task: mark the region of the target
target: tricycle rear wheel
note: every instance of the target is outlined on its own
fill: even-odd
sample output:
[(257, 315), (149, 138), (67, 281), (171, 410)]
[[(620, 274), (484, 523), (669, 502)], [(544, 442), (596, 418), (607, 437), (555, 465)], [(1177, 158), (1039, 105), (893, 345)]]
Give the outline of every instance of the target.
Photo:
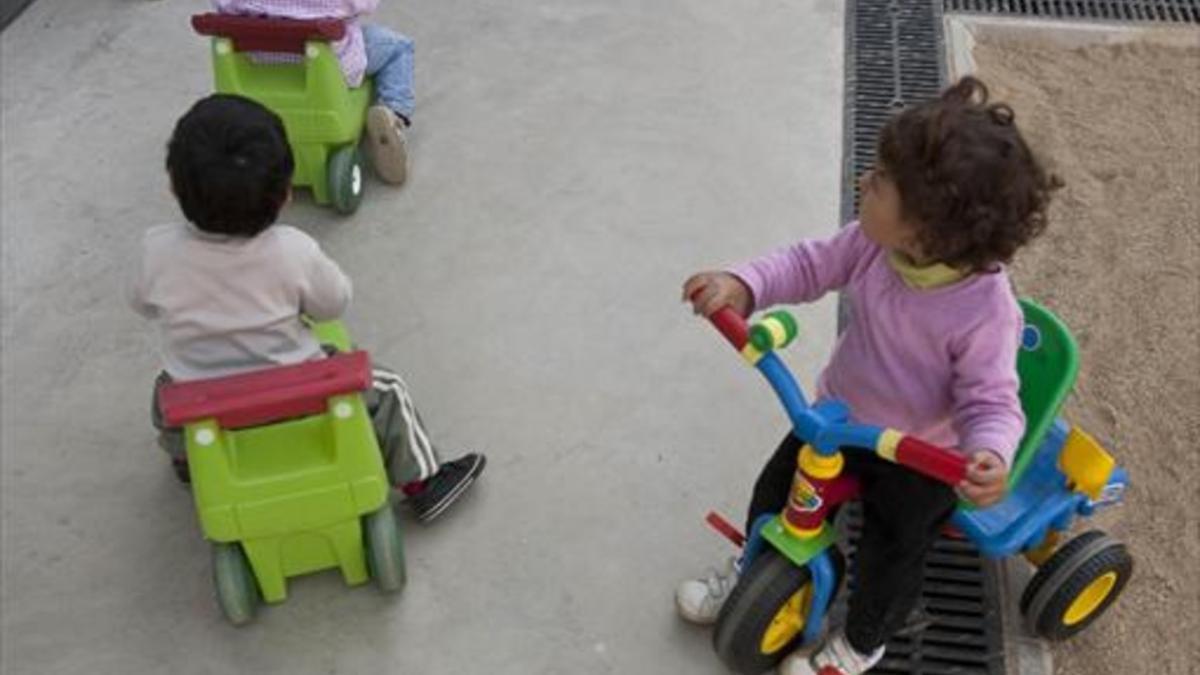
[(1022, 594), (1021, 607), (1028, 629), (1033, 633), (1048, 640), (1062, 640), (1079, 633), (1102, 615), (1121, 593), (1132, 574), (1133, 560), (1125, 546), (1101, 531), (1093, 530), (1079, 535), (1058, 550), (1040, 567)]

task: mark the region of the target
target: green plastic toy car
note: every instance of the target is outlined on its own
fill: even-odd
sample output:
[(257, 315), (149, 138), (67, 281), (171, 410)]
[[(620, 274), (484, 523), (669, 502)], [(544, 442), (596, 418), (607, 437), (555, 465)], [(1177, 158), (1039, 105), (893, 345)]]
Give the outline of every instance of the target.
[[(344, 36), (346, 27), (340, 20), (326, 19), (307, 21), (209, 13), (194, 16), (191, 23), (198, 34), (212, 36), (212, 60), (217, 93), (241, 95), (263, 104), (282, 118), (295, 160), (294, 186), (311, 188), (316, 203), (330, 204), (341, 214), (352, 214), (360, 204), (363, 191), (362, 155), (359, 145), (372, 92), (369, 79), (356, 89), (347, 86), (339, 62), (330, 44)], [(267, 62), (255, 62), (253, 53), (294, 54), (296, 62), (280, 62), (276, 57)]]
[(339, 324), (320, 324), (316, 330), (322, 341), (344, 350), (326, 359), (214, 379), (169, 384), (161, 392), (161, 405), (167, 424), (185, 429), (188, 462), (197, 512), (204, 536), (212, 542), (214, 581), (219, 604), (230, 621), (240, 625), (252, 619), (260, 599), (273, 603), (285, 600), (287, 577), (338, 567), (348, 585), (360, 584), (373, 577), (383, 591), (394, 592), (405, 586), (406, 572), (401, 536), (389, 500), (390, 488), (372, 425), (360, 392), (372, 384), (368, 353), (349, 350), (349, 339)]

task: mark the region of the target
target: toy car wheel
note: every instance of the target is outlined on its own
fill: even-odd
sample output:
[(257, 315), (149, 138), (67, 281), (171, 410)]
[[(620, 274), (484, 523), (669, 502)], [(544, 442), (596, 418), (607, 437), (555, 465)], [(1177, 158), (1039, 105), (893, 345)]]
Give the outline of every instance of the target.
[(380, 509), (367, 515), (364, 519), (365, 540), (368, 566), (371, 575), (381, 589), (386, 592), (396, 592), (402, 589), (406, 582), (406, 566), (401, 536), (390, 504), (386, 504)]
[(240, 545), (233, 543), (215, 543), (213, 547), (213, 564), (214, 582), (219, 603), (226, 617), (235, 625), (245, 624), (253, 618), (259, 602), (259, 591), (251, 568)]
[(348, 145), (337, 149), (332, 153), (328, 162), (328, 170), (329, 192), (334, 208), (340, 213), (348, 215), (356, 211), (362, 199), (364, 176), (361, 153), (357, 145)]
[(1021, 606), (1030, 632), (1046, 639), (1061, 640), (1080, 632), (1094, 621), (1116, 600), (1132, 575), (1133, 559), (1124, 545), (1100, 531), (1088, 531), (1076, 537), (1058, 550), (1040, 567), (1022, 595)]
[[(795, 647), (802, 637), (813, 595), (810, 570), (807, 566), (799, 567), (773, 549), (766, 549), (743, 575), (718, 615), (713, 637), (714, 648), (724, 664), (734, 672), (753, 675), (772, 669)], [(839, 583), (844, 569), (843, 558), (832, 548), (836, 575)]]

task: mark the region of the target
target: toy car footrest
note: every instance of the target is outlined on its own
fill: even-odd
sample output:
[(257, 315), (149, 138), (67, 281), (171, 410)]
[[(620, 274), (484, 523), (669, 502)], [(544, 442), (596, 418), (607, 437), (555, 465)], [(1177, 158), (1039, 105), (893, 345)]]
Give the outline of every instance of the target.
[(307, 40), (316, 40), (332, 42), (342, 39), (345, 35), (345, 24), (337, 19), (300, 20), (259, 16), (231, 15), (212, 13), (193, 15), (191, 22), (194, 29), (200, 35), (231, 38), (236, 51), (250, 51), (304, 54)]
[(319, 360), (219, 378), (168, 384), (160, 392), (160, 406), (167, 425), (176, 427), (202, 419), (215, 418), (223, 428), (239, 428), (264, 424), (282, 419), (320, 413), (324, 411), (331, 396), (364, 390), (371, 386), (372, 372), (368, 353), (360, 350)]

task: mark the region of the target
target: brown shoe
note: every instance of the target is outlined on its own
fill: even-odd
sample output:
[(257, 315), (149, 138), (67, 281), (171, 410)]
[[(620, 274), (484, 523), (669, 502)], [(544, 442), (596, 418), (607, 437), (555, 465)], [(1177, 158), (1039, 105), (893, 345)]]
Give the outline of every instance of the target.
[(392, 110), (383, 105), (374, 105), (368, 109), (366, 125), (367, 143), (367, 152), (377, 173), (384, 182), (396, 185), (403, 184), (407, 177), (407, 145), (403, 124)]

